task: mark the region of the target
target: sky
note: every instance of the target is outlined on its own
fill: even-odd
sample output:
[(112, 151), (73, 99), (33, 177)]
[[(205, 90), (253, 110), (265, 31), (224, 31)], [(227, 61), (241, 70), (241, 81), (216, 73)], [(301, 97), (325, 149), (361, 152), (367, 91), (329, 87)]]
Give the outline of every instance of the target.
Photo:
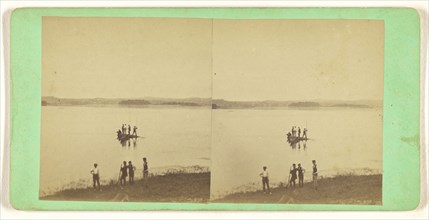
[(216, 20), (214, 24), (214, 38), (213, 43), (214, 65), (214, 97), (236, 100), (366, 100), (382, 100), (383, 93), (384, 25), (383, 21), (356, 20)]
[(175, 98), (196, 97), (211, 98), (211, 66), (212, 21), (200, 19), (96, 18), (44, 17), (42, 25), (42, 95), (66, 98), (123, 98), (164, 97)]
[(384, 27), (383, 21), (371, 20), (248, 20), (133, 18), (86, 18), (44, 17), (42, 35), (42, 95), (69, 98), (132, 98), (155, 97), (180, 98), (195, 97), (248, 101), (265, 100), (382, 100), (383, 93)]

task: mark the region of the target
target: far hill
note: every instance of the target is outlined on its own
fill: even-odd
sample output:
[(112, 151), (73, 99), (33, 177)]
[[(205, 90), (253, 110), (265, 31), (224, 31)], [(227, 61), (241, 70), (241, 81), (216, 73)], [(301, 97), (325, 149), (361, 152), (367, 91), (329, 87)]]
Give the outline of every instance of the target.
[(212, 109), (248, 109), (252, 108), (259, 109), (267, 109), (290, 108), (323, 108), (327, 107), (350, 108), (381, 108), (383, 104), (382, 101), (373, 100), (341, 101), (324, 100), (308, 101), (272, 101), (268, 100), (264, 101), (232, 101), (221, 99), (214, 99), (212, 105)]
[(295, 102), (288, 105), (290, 107), (320, 107), (321, 105), (319, 103), (315, 102)]
[(124, 99), (116, 98), (118, 99), (97, 98), (89, 99), (67, 98), (60, 98), (49, 96), (47, 97), (42, 97), (41, 105), (44, 106), (131, 106), (138, 107), (161, 106), (167, 106), (200, 107), (210, 107), (211, 103), (211, 99), (199, 98), (185, 98), (181, 99), (161, 98), (153, 98), (131, 99)]
[(60, 98), (50, 96), (42, 97), (41, 106), (107, 106), (152, 107), (156, 106), (165, 107), (205, 107), (215, 109), (264, 109), (305, 108), (313, 109), (318, 108), (380, 108), (384, 105), (382, 101), (374, 100), (358, 100), (346, 101), (324, 100), (296, 101), (274, 101), (270, 100), (260, 101), (232, 101), (221, 99), (199, 98), (163, 98), (149, 97), (133, 99), (113, 98), (115, 99), (101, 98), (84, 99), (74, 98)]
[(78, 105), (110, 105), (118, 103), (119, 100), (117, 99), (96, 98), (88, 99), (68, 98), (59, 98), (51, 96), (46, 96), (48, 97), (42, 97), (42, 106), (53, 105), (63, 106)]

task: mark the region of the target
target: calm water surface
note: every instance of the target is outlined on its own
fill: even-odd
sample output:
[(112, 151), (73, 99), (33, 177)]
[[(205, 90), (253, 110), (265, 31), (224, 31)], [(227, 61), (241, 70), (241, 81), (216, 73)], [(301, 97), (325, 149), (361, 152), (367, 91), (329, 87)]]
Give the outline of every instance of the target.
[[(88, 107), (66, 107), (44, 106), (42, 112), (41, 156), (40, 189), (41, 195), (49, 194), (63, 188), (78, 186), (87, 186), (91, 180), (90, 170), (94, 161), (99, 164), (101, 179), (105, 181), (118, 178), (120, 162), (131, 160), (137, 168), (136, 179), (141, 177), (142, 157), (147, 157), (152, 172), (160, 171), (175, 167), (202, 166), (211, 168), (211, 197), (217, 198), (232, 192), (258, 189), (261, 185), (259, 173), (264, 165), (268, 167), (271, 183), (276, 184), (287, 179), (289, 166), (293, 163), (301, 163), (307, 171), (304, 179), (311, 179), (311, 160), (317, 160), (320, 176), (329, 176), (344, 172), (352, 172), (356, 170), (370, 169), (380, 173), (382, 168), (382, 109), (373, 109), (329, 108), (313, 110), (233, 110), (193, 108), (128, 108)], [(123, 146), (116, 139), (116, 130), (124, 123), (138, 126), (138, 133), (144, 137)], [(293, 148), (286, 142), (286, 134), (293, 125), (308, 128), (308, 137), (312, 139)]]
[[(316, 110), (219, 110), (213, 111), (213, 134), (212, 138), (211, 195), (213, 199), (232, 192), (258, 189), (262, 188), (259, 175), (262, 170), (262, 166), (268, 166), (271, 184), (276, 184), (287, 181), (289, 168), (292, 163), (300, 163), (308, 171), (304, 178), (310, 180), (312, 168), (311, 160), (316, 159), (318, 164), (319, 175), (326, 176), (368, 168), (376, 172), (381, 172), (382, 166), (382, 110), (368, 109), (325, 108)], [(293, 148), (286, 142), (286, 134), (293, 125), (308, 128), (308, 137), (312, 139)]]
[[(95, 161), (99, 164), (101, 180), (118, 179), (120, 165), (122, 161), (132, 161), (137, 168), (136, 179), (141, 178), (142, 166), (142, 158), (147, 157), (151, 172), (154, 172), (181, 166), (187, 167), (196, 165), (210, 167), (211, 117), (211, 110), (206, 108), (120, 108), (94, 107), (69, 107), (43, 106), (42, 112), (41, 157), (40, 188), (41, 195), (54, 192), (59, 189), (83, 185), (87, 186), (92, 179), (89, 172)], [(134, 125), (138, 127), (137, 133), (145, 137), (137, 139), (136, 143), (131, 142), (123, 147), (116, 138), (116, 132), (123, 123)]]

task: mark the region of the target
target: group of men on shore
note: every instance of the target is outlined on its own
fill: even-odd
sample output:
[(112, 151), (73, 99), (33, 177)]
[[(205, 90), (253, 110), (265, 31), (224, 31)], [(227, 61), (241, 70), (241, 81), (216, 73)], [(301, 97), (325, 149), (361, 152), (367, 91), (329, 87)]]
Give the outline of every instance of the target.
[[(128, 162), (128, 166), (125, 160), (123, 163), (121, 166), (119, 174), (120, 174), (119, 180), (121, 185), (126, 185), (126, 179), (128, 175), (129, 185), (135, 184), (134, 183), (134, 172), (136, 169), (135, 165), (134, 167), (131, 161)], [(148, 176), (148, 165), (146, 157), (144, 157), (143, 160), (143, 179), (146, 179)]]
[[(126, 185), (127, 176), (128, 178), (129, 185), (133, 185), (134, 183), (134, 173), (136, 169), (136, 167), (132, 164), (132, 160), (127, 163), (128, 162), (124, 161), (122, 162), (119, 172), (119, 178), (118, 183), (120, 182), (121, 185)], [(96, 189), (100, 190), (100, 174), (99, 170), (98, 165), (97, 163), (94, 163), (94, 167), (91, 169), (90, 173), (92, 174), (93, 180), (93, 185), (94, 189)], [(143, 159), (143, 179), (149, 178), (148, 177), (148, 166), (147, 159), (145, 156)]]
[[(286, 186), (286, 187), (291, 186), (296, 187), (296, 179), (299, 179), (299, 187), (303, 187), (304, 185), (304, 177), (305, 169), (302, 168), (301, 164), (296, 165), (294, 163), (289, 171), (289, 175), (288, 182)], [(262, 177), (263, 192), (271, 194), (271, 192), (269, 184), (269, 174), (266, 166), (263, 166), (263, 170), (260, 174), (261, 179)], [(318, 186), (317, 182), (318, 174), (317, 165), (315, 160), (312, 160), (313, 169), (312, 173), (313, 181), (313, 186), (316, 191)]]

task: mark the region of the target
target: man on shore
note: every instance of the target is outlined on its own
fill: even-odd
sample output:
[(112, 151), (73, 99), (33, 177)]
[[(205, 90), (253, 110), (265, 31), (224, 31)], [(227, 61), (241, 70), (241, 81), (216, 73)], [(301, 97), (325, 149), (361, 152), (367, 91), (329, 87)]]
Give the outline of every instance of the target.
[(98, 190), (100, 190), (99, 173), (98, 164), (96, 163), (94, 163), (94, 167), (95, 168), (91, 169), (90, 173), (92, 174), (93, 178), (93, 184), (94, 190), (96, 190), (98, 186)]
[(135, 165), (134, 167), (131, 161), (129, 161), (128, 164), (128, 169), (129, 179), (129, 183), (131, 186), (134, 182), (134, 172), (136, 169)]
[(269, 175), (267, 169), (267, 167), (265, 166), (263, 166), (263, 170), (260, 174), (261, 178), (262, 176), (263, 192), (266, 193), (266, 188), (267, 186), (268, 193), (271, 194), (272, 194), (270, 190), (269, 183)]
[(296, 185), (297, 173), (296, 164), (293, 164), (291, 169), (290, 172), (290, 177), (291, 175), (290, 181), (290, 185), (293, 185), (294, 189)]
[(303, 175), (305, 172), (306, 171), (302, 168), (300, 163), (299, 162), (297, 170), (298, 172), (299, 183), (299, 187), (303, 187), (304, 184), (303, 183), (304, 175)]
[(148, 165), (146, 157), (144, 157), (143, 160), (143, 179), (147, 179), (148, 175)]
[(127, 171), (128, 167), (126, 161), (123, 161), (123, 163), (120, 169), (120, 181), (121, 185), (126, 185), (126, 178), (128, 175), (127, 176)]
[(318, 175), (316, 160), (312, 160), (313, 166), (313, 171), (312, 176), (313, 174), (313, 186), (316, 191), (318, 187), (317, 181)]

